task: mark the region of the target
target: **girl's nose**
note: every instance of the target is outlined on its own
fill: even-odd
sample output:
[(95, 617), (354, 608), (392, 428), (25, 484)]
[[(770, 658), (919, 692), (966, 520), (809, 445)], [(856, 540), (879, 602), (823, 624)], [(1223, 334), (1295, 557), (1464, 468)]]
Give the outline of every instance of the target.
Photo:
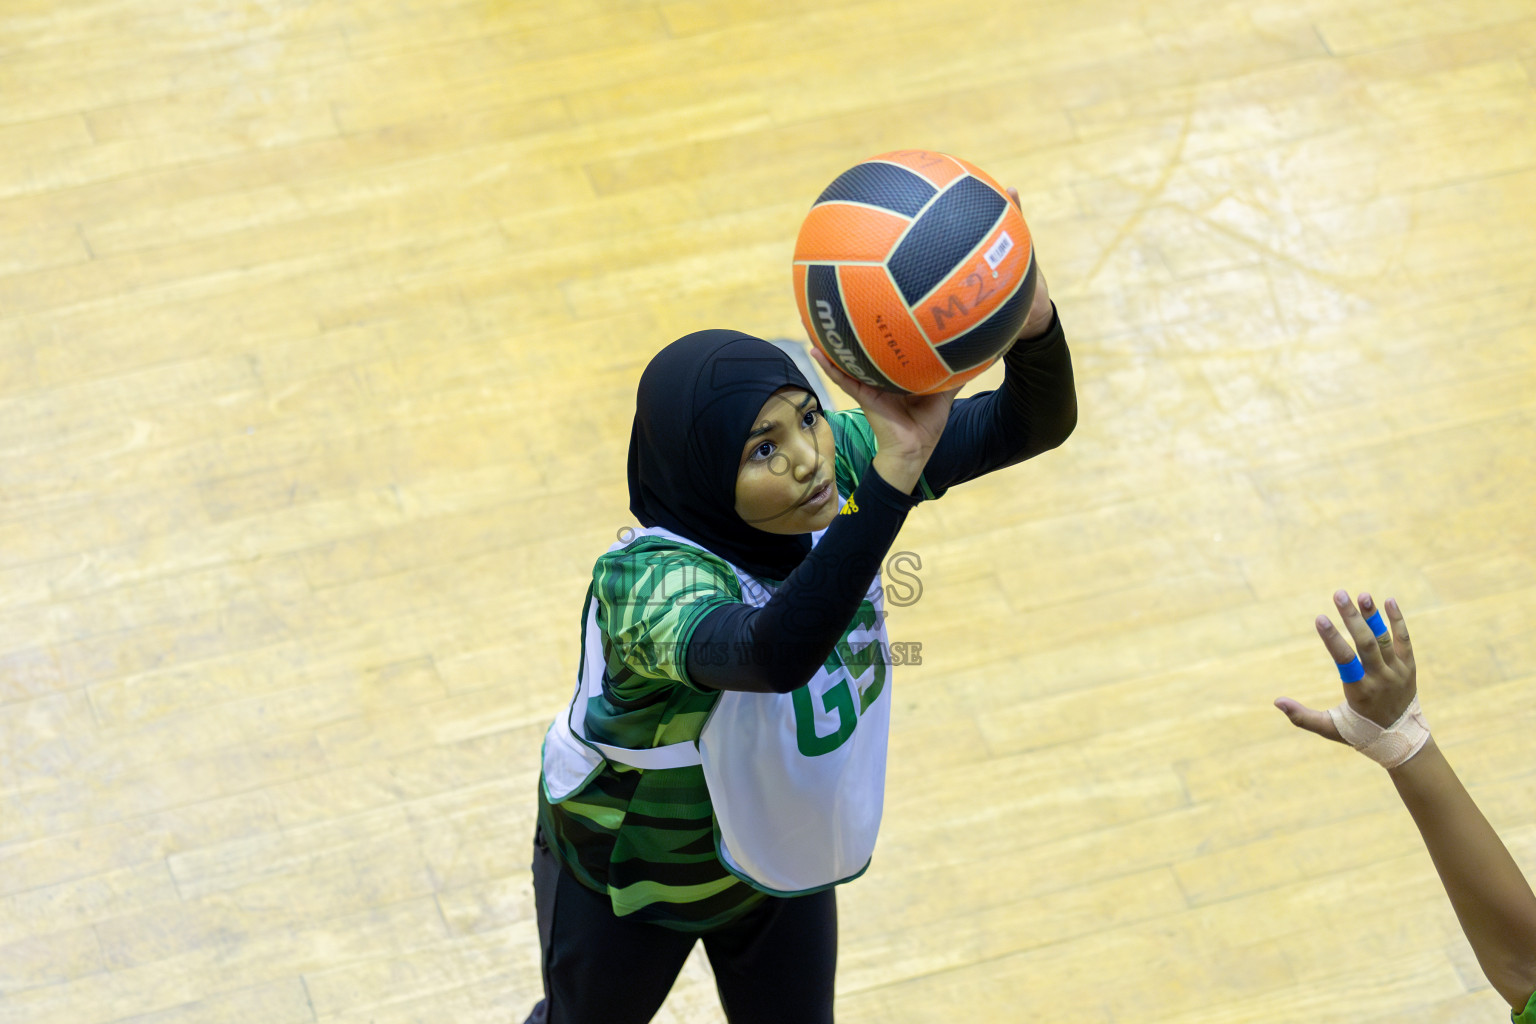
[(796, 482), (804, 482), (814, 477), (820, 458), (814, 444), (803, 441), (795, 445), (791, 455), (793, 462), (793, 474)]

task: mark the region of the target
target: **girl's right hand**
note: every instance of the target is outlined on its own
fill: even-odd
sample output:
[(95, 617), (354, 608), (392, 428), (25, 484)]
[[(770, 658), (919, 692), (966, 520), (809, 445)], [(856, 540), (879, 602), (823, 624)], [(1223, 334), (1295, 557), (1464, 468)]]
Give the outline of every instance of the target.
[(812, 346), (812, 357), (832, 381), (853, 398), (864, 412), (876, 438), (878, 448), (874, 464), (883, 479), (904, 493), (911, 492), (946, 426), (951, 408), (960, 388), (928, 395), (916, 395), (888, 392), (859, 382), (836, 367), (823, 352)]

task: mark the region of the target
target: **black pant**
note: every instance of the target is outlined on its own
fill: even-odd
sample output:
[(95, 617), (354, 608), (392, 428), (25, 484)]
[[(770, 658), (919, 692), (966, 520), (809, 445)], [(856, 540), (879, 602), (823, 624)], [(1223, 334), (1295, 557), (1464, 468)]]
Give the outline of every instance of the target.
[[(543, 959), (545, 998), (536, 1006), (525, 1024), (647, 1024), (660, 1008), (698, 936), (615, 916), (608, 897), (589, 890), (561, 867), (538, 834), (535, 841), (533, 868), (536, 908)], [(812, 895), (765, 900), (743, 918), (702, 937), (725, 1012), (731, 1024), (832, 1024), (837, 931), (835, 892), (829, 889)]]

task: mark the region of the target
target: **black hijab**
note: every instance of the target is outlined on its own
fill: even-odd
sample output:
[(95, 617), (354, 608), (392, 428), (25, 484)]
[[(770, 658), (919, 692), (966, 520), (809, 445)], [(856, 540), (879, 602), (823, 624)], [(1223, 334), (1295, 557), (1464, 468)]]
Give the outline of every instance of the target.
[(767, 399), (786, 385), (813, 391), (790, 357), (773, 344), (733, 330), (707, 330), (681, 337), (656, 354), (641, 376), (628, 459), (630, 509), (643, 526), (661, 526), (699, 544), (755, 577), (784, 580), (810, 549), (810, 535), (776, 535), (749, 525), (735, 512), (735, 484), (745, 441)]

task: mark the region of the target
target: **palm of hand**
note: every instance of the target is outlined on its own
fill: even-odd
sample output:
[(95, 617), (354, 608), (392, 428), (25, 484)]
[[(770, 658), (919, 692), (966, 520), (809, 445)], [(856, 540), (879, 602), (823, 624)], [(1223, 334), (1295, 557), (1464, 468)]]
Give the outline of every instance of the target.
[[(1393, 726), (1416, 697), (1416, 665), (1406, 623), (1395, 601), (1388, 600), (1386, 611), (1390, 623), (1385, 634), (1377, 638), (1362, 610), (1369, 616), (1376, 608), (1369, 594), (1361, 594), (1359, 609), (1342, 589), (1334, 594), (1335, 605), (1343, 620), (1345, 631), (1337, 630), (1328, 616), (1319, 616), (1315, 623), (1318, 633), (1334, 662), (1342, 668), (1359, 658), (1364, 674), (1357, 682), (1343, 684), (1344, 699), (1352, 710), (1384, 728)], [(1344, 742), (1329, 714), (1284, 697), (1274, 703), (1296, 726), (1340, 742)]]
[(908, 452), (925, 454), (933, 449), (947, 422), (949, 412), (959, 388), (934, 394), (920, 395), (888, 392), (856, 381), (840, 370), (819, 349), (812, 349), (811, 356), (828, 376), (853, 398), (865, 413), (881, 450), (896, 449)]
[(874, 394), (858, 398), (882, 446), (894, 446), (913, 451), (931, 451), (941, 435), (947, 422), (950, 409), (959, 389), (928, 395), (895, 394), (871, 389)]
[(1359, 683), (1345, 687), (1345, 699), (1357, 713), (1384, 727), (1389, 727), (1398, 720), (1416, 695), (1416, 665), (1411, 651), (1397, 652), (1395, 643), (1390, 641), (1386, 643), (1374, 642), (1379, 649), (1380, 657), (1369, 662), (1363, 654), (1361, 660), (1367, 664), (1366, 674)]

